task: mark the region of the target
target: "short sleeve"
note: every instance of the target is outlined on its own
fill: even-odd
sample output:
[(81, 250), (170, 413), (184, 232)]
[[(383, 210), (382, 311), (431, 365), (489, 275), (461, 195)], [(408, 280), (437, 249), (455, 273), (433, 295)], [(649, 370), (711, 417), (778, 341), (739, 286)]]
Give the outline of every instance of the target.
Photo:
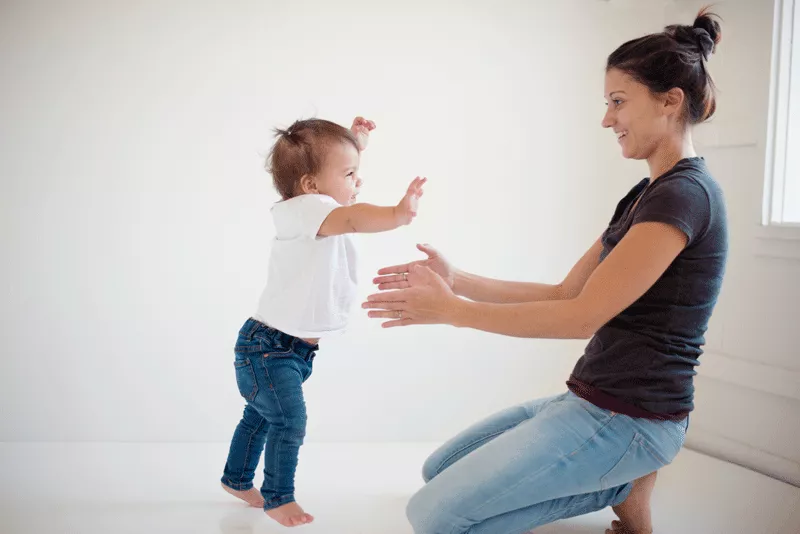
[(693, 179), (683, 176), (672, 176), (653, 183), (651, 191), (645, 193), (635, 210), (632, 225), (644, 222), (659, 222), (672, 225), (687, 235), (689, 245), (702, 235), (709, 224), (710, 218), (710, 201), (705, 189)]
[(276, 238), (285, 240), (303, 238), (313, 239), (317, 237), (318, 232), (323, 222), (334, 209), (342, 206), (330, 196), (318, 194), (304, 194), (276, 204), (272, 209), (276, 231)]

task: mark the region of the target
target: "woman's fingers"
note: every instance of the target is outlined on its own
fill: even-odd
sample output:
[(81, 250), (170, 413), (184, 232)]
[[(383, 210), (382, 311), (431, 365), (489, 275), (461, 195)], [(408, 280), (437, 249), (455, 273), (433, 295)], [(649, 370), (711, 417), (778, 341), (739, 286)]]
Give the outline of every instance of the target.
[(380, 283), (384, 281), (395, 281), (393, 280), (384, 280), (382, 279), (392, 277), (396, 275), (401, 277), (403, 273), (409, 272), (410, 264), (401, 265), (393, 266), (382, 268), (378, 271), (378, 275), (382, 275), (373, 279), (373, 283)]
[(378, 283), (378, 289), (383, 291), (388, 290), (397, 290), (409, 288), (410, 284), (406, 281), (398, 281), (400, 282)]
[(378, 311), (372, 311), (368, 312), (368, 317), (373, 318), (401, 319), (403, 318), (402, 315), (398, 315), (399, 310), (395, 311), (377, 310)]
[[(377, 274), (382, 275), (373, 279), (373, 284), (393, 283), (407, 280), (407, 276), (411, 271), (413, 267), (422, 263), (421, 261), (408, 262), (409, 263), (385, 267), (380, 269)], [(437, 249), (427, 244), (416, 244), (417, 249), (426, 254), (429, 259), (437, 257), (439, 253)], [(405, 273), (406, 277), (402, 277)]]
[(402, 302), (387, 302), (373, 301), (370, 301), (362, 303), (362, 308), (367, 309), (392, 310), (400, 310), (404, 307), (406, 303)]
[[(389, 275), (396, 274), (401, 275), (404, 273), (409, 273), (410, 269), (416, 262), (409, 263), (393, 266), (383, 268), (378, 271), (378, 275)], [(378, 278), (374, 278), (374, 283), (379, 283)]]
[[(407, 273), (404, 272), (400, 274), (391, 274), (377, 277), (373, 279), (373, 283), (377, 284), (400, 283), (407, 282)], [(402, 286), (401, 288), (408, 287), (406, 286)]]
[(419, 324), (412, 319), (406, 318), (401, 319), (397, 319), (385, 322), (380, 325), (384, 328), (388, 328), (404, 326), (410, 325)]
[(427, 244), (417, 244), (417, 249), (426, 254), (429, 258), (433, 258), (438, 256), (438, 250), (431, 246)]

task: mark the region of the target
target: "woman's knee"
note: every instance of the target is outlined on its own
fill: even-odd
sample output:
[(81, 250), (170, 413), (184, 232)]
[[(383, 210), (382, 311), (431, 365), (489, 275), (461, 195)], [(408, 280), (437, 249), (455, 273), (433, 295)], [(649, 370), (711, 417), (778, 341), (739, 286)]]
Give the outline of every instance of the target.
[(453, 513), (452, 506), (447, 506), (443, 499), (437, 499), (436, 495), (432, 495), (427, 486), (412, 496), (406, 508), (406, 516), (415, 534), (441, 534), (464, 533), (469, 531), (471, 524), (462, 518)]
[(422, 469), (422, 476), (425, 483), (427, 483), (430, 481), (440, 473), (441, 462), (438, 455), (434, 454), (429, 457), (424, 463)]
[(408, 520), (412, 527), (415, 534), (435, 534), (442, 531), (434, 529), (437, 523), (436, 510), (430, 506), (430, 504), (418, 491), (409, 501), (406, 507), (406, 515)]

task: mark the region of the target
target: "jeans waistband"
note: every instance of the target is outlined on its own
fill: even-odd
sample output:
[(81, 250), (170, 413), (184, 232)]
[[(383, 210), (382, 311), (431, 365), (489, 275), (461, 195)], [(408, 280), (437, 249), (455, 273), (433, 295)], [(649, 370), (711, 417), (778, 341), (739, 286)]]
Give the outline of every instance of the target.
[(243, 331), (248, 338), (252, 339), (256, 332), (260, 331), (275, 344), (278, 346), (291, 350), (305, 360), (313, 359), (315, 355), (315, 351), (319, 349), (319, 344), (312, 345), (301, 339), (283, 332), (250, 317), (246, 322), (244, 326)]

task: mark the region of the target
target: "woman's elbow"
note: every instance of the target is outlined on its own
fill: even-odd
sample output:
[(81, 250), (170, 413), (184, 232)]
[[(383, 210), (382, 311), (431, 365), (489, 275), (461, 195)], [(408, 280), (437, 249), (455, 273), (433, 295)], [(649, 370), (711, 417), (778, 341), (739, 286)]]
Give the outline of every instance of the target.
[(585, 300), (578, 298), (572, 300), (574, 312), (572, 324), (573, 326), (571, 338), (585, 340), (591, 339), (600, 328), (604, 322), (600, 317), (599, 313), (591, 308)]
[(577, 327), (577, 331), (574, 337), (575, 339), (588, 340), (592, 338), (598, 329), (593, 323), (585, 322), (580, 322)]

